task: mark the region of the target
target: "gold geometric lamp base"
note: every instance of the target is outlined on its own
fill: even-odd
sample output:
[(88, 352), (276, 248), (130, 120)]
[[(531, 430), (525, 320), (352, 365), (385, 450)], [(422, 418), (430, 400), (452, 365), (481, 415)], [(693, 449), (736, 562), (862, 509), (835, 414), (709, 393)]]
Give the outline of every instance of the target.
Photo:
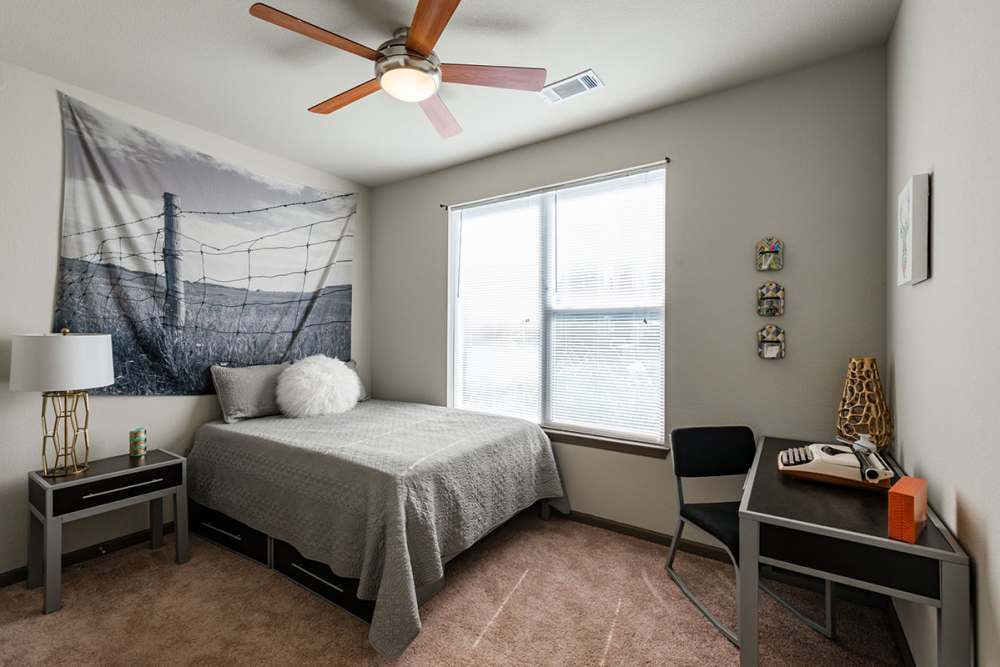
[[(90, 415), (89, 404), (89, 394), (85, 391), (49, 391), (42, 394), (42, 410), (41, 417), (43, 434), (42, 445), (43, 476), (49, 478), (75, 475), (88, 470), (90, 445), (88, 428)], [(50, 448), (54, 456), (53, 465), (49, 465), (49, 454)], [(82, 445), (82, 461), (78, 456), (77, 445)]]
[(46, 477), (58, 477), (79, 474), (87, 470), (90, 450), (89, 429), (90, 416), (89, 395), (84, 389), (112, 385), (115, 379), (111, 336), (106, 334), (71, 334), (67, 328), (59, 334), (15, 335), (12, 342), (10, 385), (11, 391), (42, 392), (41, 422), (42, 426), (42, 474)]

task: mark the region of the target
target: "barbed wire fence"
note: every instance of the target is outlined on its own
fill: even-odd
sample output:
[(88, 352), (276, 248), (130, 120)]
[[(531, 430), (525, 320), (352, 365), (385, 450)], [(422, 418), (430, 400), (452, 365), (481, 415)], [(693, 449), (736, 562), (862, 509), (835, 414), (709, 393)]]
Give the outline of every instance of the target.
[[(156, 214), (63, 234), (63, 240), (99, 233), (103, 236), (93, 251), (62, 259), (71, 263), (70, 270), (64, 265), (60, 280), (60, 302), (63, 309), (70, 303), (87, 310), (89, 318), (112, 320), (127, 312), (129, 325), (133, 330), (156, 324), (175, 338), (193, 332), (229, 337), (229, 358), (242, 337), (289, 336), (289, 347), (305, 329), (350, 323), (350, 316), (321, 306), (322, 300), (334, 298), (351, 289), (350, 285), (325, 286), (329, 275), (338, 265), (352, 263), (351, 257), (341, 256), (343, 242), (354, 237), (350, 224), (357, 212), (353, 194), (342, 194), (251, 209), (226, 211), (184, 210), (175, 194), (163, 193), (163, 210)], [(324, 217), (224, 245), (209, 243), (184, 229), (183, 218), (190, 215), (220, 217), (254, 216), (282, 209), (308, 210), (325, 204)], [(259, 269), (261, 253), (284, 253), (281, 264), (296, 262), (287, 272)], [(285, 283), (299, 275), (298, 290), (267, 290), (268, 280)], [(329, 204), (341, 199), (347, 207), (332, 216)], [(136, 225), (160, 223), (155, 229), (130, 234)], [(245, 256), (245, 270), (233, 275), (236, 257)], [(213, 262), (224, 265), (226, 269), (213, 271)], [(197, 274), (197, 279), (184, 280), (185, 264), (189, 278)], [(98, 303), (102, 312), (93, 312)]]

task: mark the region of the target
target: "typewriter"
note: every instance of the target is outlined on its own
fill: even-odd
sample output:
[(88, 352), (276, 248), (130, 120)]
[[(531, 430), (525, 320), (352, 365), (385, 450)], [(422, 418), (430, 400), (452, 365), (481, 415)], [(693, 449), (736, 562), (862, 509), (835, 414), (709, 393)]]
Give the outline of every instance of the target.
[(803, 479), (837, 484), (872, 490), (889, 489), (895, 474), (882, 457), (877, 453), (875, 445), (865, 433), (858, 441), (852, 442), (838, 438), (843, 444), (815, 443), (805, 446), (786, 449), (779, 452), (777, 464), (780, 471), (784, 474)]

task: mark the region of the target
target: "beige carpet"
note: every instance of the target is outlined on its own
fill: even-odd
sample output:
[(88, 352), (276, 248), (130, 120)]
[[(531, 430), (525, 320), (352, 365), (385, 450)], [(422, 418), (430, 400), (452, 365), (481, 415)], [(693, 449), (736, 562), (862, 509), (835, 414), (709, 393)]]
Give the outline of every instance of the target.
[[(396, 665), (736, 665), (738, 653), (678, 591), (663, 570), (665, 547), (562, 519), (545, 522), (523, 514), (449, 565), (446, 588), (422, 608), (423, 631)], [(171, 540), (157, 551), (138, 546), (65, 570), (63, 609), (51, 615), (41, 615), (42, 589), (27, 591), (22, 583), (0, 589), (0, 663), (7, 665), (131, 665), (178, 664), (223, 665), (383, 664), (366, 642), (367, 626), (276, 573), (194, 536), (190, 563), (174, 565)], [(761, 644), (763, 665), (832, 665), (899, 664), (883, 611), (839, 603), (840, 639), (836, 644), (801, 626), (762, 593)], [(720, 563), (681, 552), (677, 565), (711, 606), (731, 621), (734, 613), (732, 569)], [(796, 599), (820, 612), (820, 595), (797, 593)]]

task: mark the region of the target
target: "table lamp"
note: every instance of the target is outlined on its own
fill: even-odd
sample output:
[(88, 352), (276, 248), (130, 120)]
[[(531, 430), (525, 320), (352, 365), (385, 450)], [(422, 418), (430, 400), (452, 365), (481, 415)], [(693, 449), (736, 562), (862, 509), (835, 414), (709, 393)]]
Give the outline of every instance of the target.
[[(79, 474), (87, 469), (89, 456), (89, 398), (85, 389), (110, 385), (115, 381), (111, 336), (106, 334), (71, 334), (67, 328), (58, 334), (19, 335), (13, 336), (10, 376), (10, 391), (42, 391), (42, 471), (44, 477), (58, 477)], [(50, 466), (48, 456), (50, 448), (54, 453), (54, 465)], [(77, 452), (78, 443), (83, 447), (82, 464)]]

